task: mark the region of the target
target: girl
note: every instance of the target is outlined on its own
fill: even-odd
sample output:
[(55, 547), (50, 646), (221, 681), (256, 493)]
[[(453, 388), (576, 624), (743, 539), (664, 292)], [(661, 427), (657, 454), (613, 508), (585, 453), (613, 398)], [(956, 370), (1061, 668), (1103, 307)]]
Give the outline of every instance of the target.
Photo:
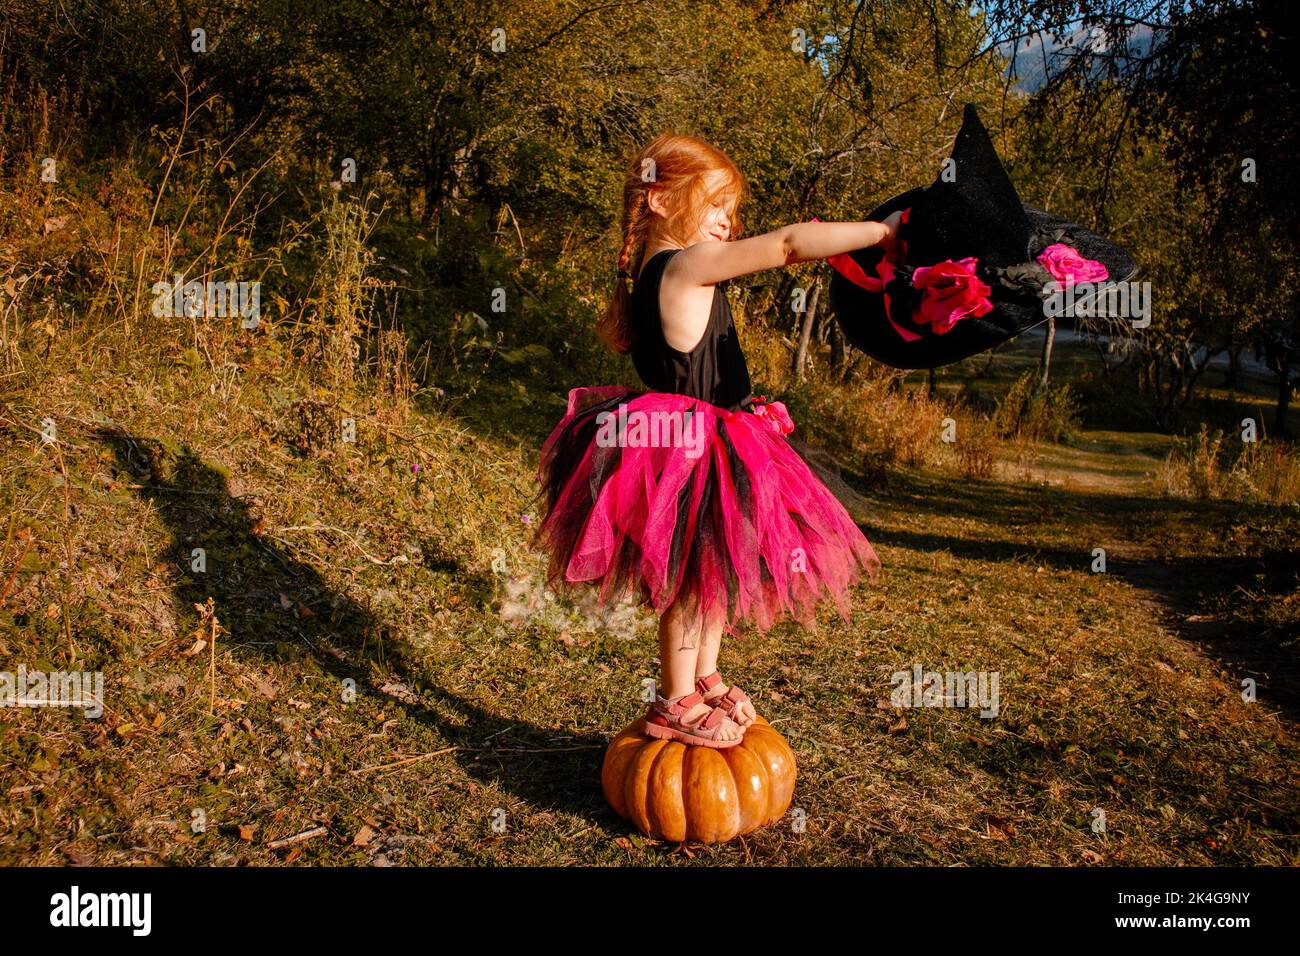
[(722, 633), (749, 619), (763, 632), (782, 615), (810, 624), (817, 600), (828, 595), (848, 618), (848, 591), (864, 569), (874, 581), (881, 562), (847, 513), (784, 438), (793, 427), (782, 405), (751, 395), (750, 377), (721, 284), (735, 277), (895, 241), (899, 216), (883, 222), (797, 223), (742, 241), (738, 208), (749, 189), (737, 166), (717, 148), (692, 136), (662, 135), (646, 146), (626, 175), (618, 289), (597, 330), (608, 346), (630, 356), (648, 391), (617, 387), (574, 388), (565, 414), (543, 446), (539, 471), (547, 507), (537, 538), (550, 551), (550, 582), (558, 588), (585, 581), (599, 588), (602, 602), (631, 588), (659, 614), (661, 694), (646, 716), (646, 734), (716, 748), (735, 746), (758, 714), (741, 688), (724, 684), (716, 666)]

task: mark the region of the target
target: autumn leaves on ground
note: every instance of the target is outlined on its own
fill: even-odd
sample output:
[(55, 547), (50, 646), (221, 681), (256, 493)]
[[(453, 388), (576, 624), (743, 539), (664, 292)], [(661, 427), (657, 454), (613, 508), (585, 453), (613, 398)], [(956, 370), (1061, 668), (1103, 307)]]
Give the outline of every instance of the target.
[[(537, 447), (558, 412), (562, 370), (545, 359), (508, 377), (485, 374), (461, 394), (429, 388), (401, 401), (363, 381), (345, 403), (316, 390), (279, 329), (204, 336), (239, 374), (196, 361), (159, 360), (152, 348), (91, 347), (69, 335), (22, 355), (3, 392), (3, 489), (8, 518), (0, 654), (16, 668), (103, 670), (106, 703), (101, 719), (52, 708), (0, 710), (0, 806), (4, 863), (660, 863), (692, 859), (769, 863), (1294, 864), (1297, 832), (1296, 508), (1172, 497), (1140, 484), (1102, 489), (965, 477), (941, 462), (923, 467), (838, 460), (886, 569), (878, 585), (860, 587), (849, 624), (828, 610), (811, 632), (788, 624), (726, 644), (721, 665), (795, 749), (799, 772), (790, 819), (721, 847), (675, 846), (642, 838), (604, 805), (598, 776), (606, 740), (643, 710), (643, 681), (657, 677), (653, 619), (634, 609), (575, 608), (548, 598), (538, 584), (542, 558), (528, 549)], [(891, 709), (891, 674), (914, 668), (998, 672), (1000, 705), (993, 720), (960, 708)], [(794, 395), (828, 393), (838, 386), (813, 380)], [(355, 422), (355, 441), (337, 440), (342, 419)], [(191, 571), (193, 549), (204, 550), (206, 569)], [(45, 420), (53, 420), (57, 443), (43, 442)], [(1256, 700), (1243, 699), (1244, 679), (1256, 681)]]

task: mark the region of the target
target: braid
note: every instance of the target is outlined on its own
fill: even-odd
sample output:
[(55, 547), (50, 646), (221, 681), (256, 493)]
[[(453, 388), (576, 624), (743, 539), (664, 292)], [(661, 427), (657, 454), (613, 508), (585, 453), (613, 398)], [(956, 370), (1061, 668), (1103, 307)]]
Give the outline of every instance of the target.
[(619, 276), (614, 295), (606, 313), (597, 324), (598, 335), (615, 351), (625, 354), (632, 349), (633, 339), (628, 316), (631, 289), (635, 280), (632, 274), (634, 264), (639, 265), (650, 213), (644, 187), (631, 190), (624, 216), (625, 238), (618, 257)]
[(649, 210), (644, 189), (638, 189), (633, 196), (627, 213), (625, 229), (625, 241), (618, 260), (619, 269), (630, 274), (632, 264), (633, 250), (644, 244), (644, 228)]

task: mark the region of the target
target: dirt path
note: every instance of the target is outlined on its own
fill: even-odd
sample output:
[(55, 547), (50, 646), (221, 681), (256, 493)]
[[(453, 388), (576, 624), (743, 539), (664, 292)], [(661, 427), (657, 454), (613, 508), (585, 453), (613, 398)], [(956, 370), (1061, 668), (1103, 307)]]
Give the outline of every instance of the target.
[[(1255, 547), (1243, 554), (1238, 543), (1219, 540), (1225, 526), (1209, 514), (1223, 503), (1206, 503), (1205, 532), (1199, 541), (1193, 527), (1183, 527), (1183, 533), (1125, 534), (1108, 546), (1111, 570), (1137, 589), (1139, 604), (1149, 610), (1152, 621), (1199, 653), (1215, 660), (1255, 682), (1284, 719), (1300, 723), (1300, 673), (1293, 638), (1271, 624), (1264, 613), (1234, 611), (1248, 605), (1245, 594), (1253, 595), (1254, 603), (1267, 603), (1269, 594), (1289, 595), (1300, 564), (1292, 550)], [(1150, 497), (1153, 503), (1165, 497), (1158, 471), (1173, 442), (1168, 435), (1088, 430), (1077, 447), (1041, 446), (1029, 462), (1003, 461), (1000, 468), (1003, 479), (1036, 482), (1064, 491), (1096, 494), (1099, 511), (1110, 496)], [(1230, 596), (1229, 591), (1241, 591), (1242, 598)]]
[(1170, 437), (1162, 434), (1092, 430), (1084, 432), (1077, 446), (1038, 446), (1020, 459), (1008, 456), (997, 463), (997, 476), (1003, 480), (1048, 484), (1070, 490), (1130, 494), (1157, 493), (1158, 470), (1173, 444)]

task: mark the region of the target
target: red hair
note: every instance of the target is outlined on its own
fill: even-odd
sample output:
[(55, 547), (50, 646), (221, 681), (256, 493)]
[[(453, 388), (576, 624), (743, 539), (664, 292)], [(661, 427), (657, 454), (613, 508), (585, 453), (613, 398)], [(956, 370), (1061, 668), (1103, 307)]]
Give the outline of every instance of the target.
[[(635, 276), (639, 275), (645, 250), (656, 216), (646, 200), (651, 189), (663, 192), (667, 211), (663, 228), (667, 235), (684, 245), (695, 235), (703, 220), (703, 212), (709, 203), (723, 196), (735, 197), (737, 211), (730, 217), (731, 237), (739, 236), (742, 229), (738, 206), (749, 196), (748, 184), (737, 166), (725, 153), (703, 140), (688, 135), (664, 134), (657, 137), (636, 156), (625, 177), (623, 223), (624, 240), (618, 259), (618, 268)], [(628, 353), (634, 344), (629, 320), (630, 294), (627, 281), (620, 277), (606, 312), (596, 325), (597, 335), (615, 352)], [(706, 176), (720, 170), (727, 177), (717, 192), (705, 195)]]

